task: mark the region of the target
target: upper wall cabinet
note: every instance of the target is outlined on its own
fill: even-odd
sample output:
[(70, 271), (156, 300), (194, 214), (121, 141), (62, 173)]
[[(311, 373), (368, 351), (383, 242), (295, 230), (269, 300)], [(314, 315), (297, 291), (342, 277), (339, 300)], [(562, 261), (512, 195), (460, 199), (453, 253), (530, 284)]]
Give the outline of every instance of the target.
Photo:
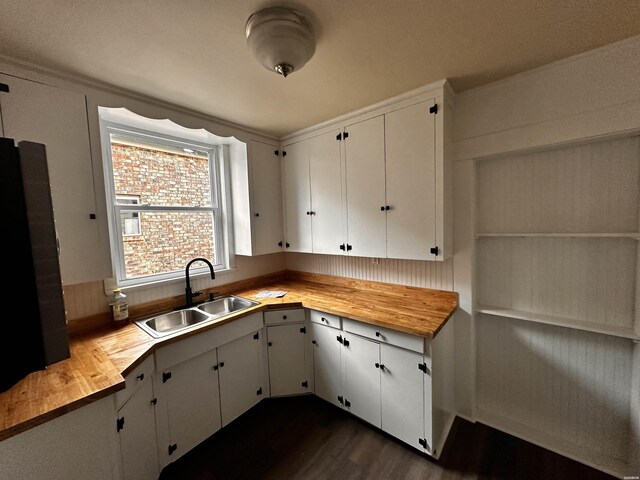
[(286, 227), (285, 244), (287, 251), (307, 253), (312, 252), (311, 205), (309, 174), (309, 145), (307, 140), (284, 147), (284, 166), (283, 170), (284, 178), (284, 188), (286, 219)]
[[(351, 114), (284, 139), (309, 155), (311, 168), (303, 173), (311, 186), (310, 193), (302, 192), (301, 179), (296, 180), (293, 173), (287, 181), (287, 210), (291, 203), (303, 198), (304, 208), (299, 207), (296, 216), (287, 211), (287, 237), (291, 238), (289, 232), (300, 232), (302, 223), (307, 236), (313, 238), (312, 248), (292, 250), (317, 253), (346, 254), (357, 256), (441, 261), (450, 256), (452, 247), (452, 180), (449, 144), (453, 92), (445, 81), (434, 84)], [(328, 237), (320, 239), (315, 227), (320, 228), (320, 208), (341, 198), (342, 208), (330, 208), (331, 221), (324, 220), (321, 232)], [(342, 167), (340, 176), (333, 166), (339, 163)], [(314, 169), (314, 158), (319, 167)], [(338, 192), (338, 181), (343, 185)]]
[(12, 138), (17, 141), (26, 140), (44, 144), (46, 148), (56, 228), (60, 244), (60, 259), (62, 280), (65, 285), (101, 280), (111, 276), (110, 252), (108, 238), (101, 238), (98, 220), (96, 216), (96, 199), (94, 187), (85, 96), (79, 93), (0, 74), (0, 83), (8, 85), (8, 92), (0, 93), (0, 101), (5, 137)]
[(340, 132), (335, 130), (283, 147), (285, 156), (285, 202), (287, 215), (286, 244), (287, 251), (328, 254), (337, 252), (342, 241), (342, 194), (340, 145), (337, 138)]
[(345, 159), (347, 233), (346, 250), (357, 256), (386, 258), (386, 218), (384, 128), (384, 116), (379, 116), (347, 126), (343, 132)]
[(385, 114), (386, 193), (387, 253), (388, 258), (401, 258), (423, 260), (432, 260), (435, 255), (431, 249), (438, 246), (436, 218), (436, 193), (438, 186), (436, 182), (435, 115), (429, 112), (435, 101), (426, 101)]
[(282, 219), (282, 197), (280, 157), (277, 145), (250, 140), (247, 145), (247, 155), (234, 155), (231, 166), (233, 208), (235, 235), (235, 254), (253, 256), (274, 253), (282, 251), (283, 236)]

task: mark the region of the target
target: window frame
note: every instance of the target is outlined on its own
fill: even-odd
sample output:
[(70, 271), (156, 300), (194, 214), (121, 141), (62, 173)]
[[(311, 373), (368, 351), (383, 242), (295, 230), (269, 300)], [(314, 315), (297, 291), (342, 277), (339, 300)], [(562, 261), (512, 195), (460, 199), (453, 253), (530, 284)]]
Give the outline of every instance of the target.
[[(213, 266), (216, 272), (230, 270), (232, 261), (232, 227), (230, 223), (231, 214), (226, 210), (229, 204), (228, 169), (225, 145), (203, 143), (175, 135), (157, 132), (127, 124), (100, 119), (100, 124), (109, 231), (109, 236), (114, 277), (117, 286), (125, 288), (184, 279), (184, 269), (129, 278), (126, 277), (124, 249), (124, 238), (120, 216), (121, 212), (138, 212), (142, 221), (142, 212), (162, 211), (183, 213), (196, 212), (212, 212), (214, 251), (216, 262)], [(184, 149), (187, 148), (207, 153), (209, 161), (209, 175), (211, 198), (211, 206), (150, 205), (141, 203), (136, 205), (118, 205), (116, 198), (111, 143), (111, 134), (122, 135), (143, 145)], [(195, 266), (191, 268), (192, 277), (210, 272), (206, 266)]]

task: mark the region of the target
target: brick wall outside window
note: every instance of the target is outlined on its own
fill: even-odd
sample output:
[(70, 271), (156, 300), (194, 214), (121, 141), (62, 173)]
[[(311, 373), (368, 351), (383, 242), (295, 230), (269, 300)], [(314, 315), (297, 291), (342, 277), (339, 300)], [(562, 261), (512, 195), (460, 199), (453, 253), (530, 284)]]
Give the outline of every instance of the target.
[[(210, 205), (209, 159), (201, 156), (175, 153), (118, 143), (112, 143), (112, 157), (116, 195), (139, 195), (140, 204), (162, 205), (205, 206)], [(184, 269), (189, 260), (198, 256), (205, 257), (215, 264), (212, 216), (210, 212), (140, 212), (141, 235), (124, 236), (124, 251), (126, 274), (129, 278)]]

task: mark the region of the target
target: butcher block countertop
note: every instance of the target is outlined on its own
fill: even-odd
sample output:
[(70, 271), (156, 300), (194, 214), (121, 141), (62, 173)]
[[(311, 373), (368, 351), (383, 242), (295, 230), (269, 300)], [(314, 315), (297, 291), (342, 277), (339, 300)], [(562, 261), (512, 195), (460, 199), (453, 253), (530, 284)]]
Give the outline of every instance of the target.
[[(134, 320), (155, 315), (178, 307), (184, 300), (182, 296), (130, 308), (132, 323), (115, 330), (106, 314), (103, 318), (104, 322), (88, 331), (80, 331), (72, 335), (70, 343), (71, 357), (27, 376), (0, 396), (0, 441), (5, 439), (125, 388), (124, 377), (157, 348), (219, 326), (255, 312), (280, 308), (304, 307), (432, 339), (451, 317), (457, 307), (458, 293), (289, 271), (219, 286), (213, 289), (220, 294), (232, 294), (258, 301), (261, 304), (211, 324), (206, 324), (172, 336), (154, 339), (133, 323)], [(283, 298), (255, 298), (261, 290), (282, 290), (288, 292)]]

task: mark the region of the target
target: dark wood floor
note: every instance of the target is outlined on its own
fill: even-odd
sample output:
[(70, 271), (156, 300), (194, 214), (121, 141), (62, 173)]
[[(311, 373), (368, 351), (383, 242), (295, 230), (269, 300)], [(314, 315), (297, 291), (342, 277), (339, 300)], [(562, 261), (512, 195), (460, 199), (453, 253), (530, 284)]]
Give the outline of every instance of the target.
[(160, 480), (249, 479), (330, 479), (334, 480), (347, 479), (518, 479), (552, 479), (609, 480), (613, 478), (601, 472), (483, 425), (456, 419), (440, 460), (436, 461), (314, 396), (265, 400), (241, 417), (177, 461), (163, 470)]

